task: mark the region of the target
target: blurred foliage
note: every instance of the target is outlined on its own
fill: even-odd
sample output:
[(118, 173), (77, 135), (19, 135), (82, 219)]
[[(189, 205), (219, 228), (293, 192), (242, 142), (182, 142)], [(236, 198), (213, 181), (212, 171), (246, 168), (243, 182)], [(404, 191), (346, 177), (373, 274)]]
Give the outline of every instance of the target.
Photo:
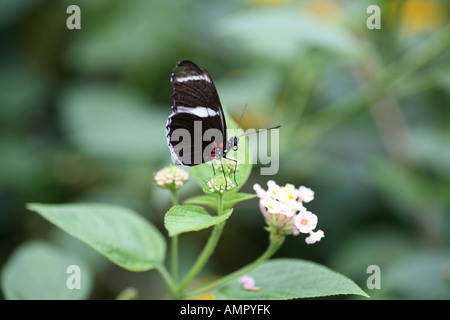
[[(223, 105), (237, 120), (245, 103), (249, 104), (243, 122), (243, 128), (262, 128), (280, 124), (280, 170), (276, 176), (260, 176), (256, 165), (243, 192), (252, 192), (252, 184), (274, 179), (278, 184), (306, 185), (316, 191), (316, 198), (308, 208), (318, 216), (327, 238), (310, 247), (300, 238), (289, 238), (277, 256), (308, 259), (321, 263), (353, 279), (375, 299), (448, 299), (450, 295), (450, 215), (450, 3), (444, 0), (342, 1), (249, 0), (245, 1), (80, 0), (66, 1), (13, 0), (0, 3), (0, 269), (21, 243), (36, 238), (51, 242), (61, 250), (79, 255), (90, 264), (96, 279), (93, 298), (113, 298), (128, 286), (137, 287), (140, 298), (160, 297), (165, 288), (156, 273), (132, 273), (114, 266), (87, 247), (25, 209), (25, 202), (57, 203), (91, 201), (122, 204), (142, 213), (163, 231), (163, 216), (170, 206), (169, 194), (155, 187), (152, 174), (171, 161), (165, 137), (165, 121), (170, 112), (172, 86), (168, 79), (177, 60), (190, 59), (207, 68), (214, 79)], [(250, 200), (236, 206), (208, 270), (211, 275), (232, 271), (257, 257), (267, 245), (267, 234), (256, 200)], [(209, 231), (184, 235), (180, 260), (186, 262), (185, 270), (197, 255)], [(366, 27), (367, 7), (375, 2), (381, 9), (381, 30), (370, 30)], [(381, 267), (381, 290), (366, 290), (367, 268), (370, 264)], [(66, 9), (72, 3), (81, 7), (81, 30), (68, 30)], [(181, 200), (200, 191), (191, 180), (181, 191)]]

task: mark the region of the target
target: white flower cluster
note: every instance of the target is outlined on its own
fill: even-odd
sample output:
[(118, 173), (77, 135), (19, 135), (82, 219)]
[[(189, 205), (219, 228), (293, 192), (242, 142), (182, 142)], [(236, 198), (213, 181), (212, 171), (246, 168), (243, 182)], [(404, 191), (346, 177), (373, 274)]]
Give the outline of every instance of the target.
[(323, 230), (313, 231), (316, 228), (318, 220), (317, 216), (309, 211), (304, 207), (303, 203), (308, 203), (314, 199), (314, 192), (310, 189), (303, 186), (297, 189), (293, 184), (287, 184), (282, 187), (277, 185), (273, 180), (267, 182), (268, 190), (263, 190), (259, 184), (255, 184), (253, 187), (260, 199), (260, 209), (268, 224), (268, 228), (270, 232), (276, 232), (283, 235), (305, 233), (310, 235), (305, 240), (309, 245), (321, 240), (320, 239), (325, 236)]

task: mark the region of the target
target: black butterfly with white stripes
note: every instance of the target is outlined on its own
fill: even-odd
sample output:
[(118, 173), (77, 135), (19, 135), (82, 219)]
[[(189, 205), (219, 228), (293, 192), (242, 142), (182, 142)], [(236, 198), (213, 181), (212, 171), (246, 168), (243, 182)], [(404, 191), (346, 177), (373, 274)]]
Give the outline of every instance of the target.
[(166, 126), (166, 134), (168, 146), (176, 164), (180, 164), (184, 166), (193, 166), (208, 162), (214, 159), (220, 160), (223, 169), (222, 157), (234, 161), (237, 167), (237, 161), (226, 157), (231, 150), (237, 151), (239, 138), (233, 137), (227, 141), (226, 129), (227, 129), (225, 117), (215, 85), (206, 69), (200, 69), (194, 62), (187, 60), (179, 61), (174, 69), (183, 68), (179, 73), (172, 73), (171, 80), (174, 86), (172, 112), (168, 118)]

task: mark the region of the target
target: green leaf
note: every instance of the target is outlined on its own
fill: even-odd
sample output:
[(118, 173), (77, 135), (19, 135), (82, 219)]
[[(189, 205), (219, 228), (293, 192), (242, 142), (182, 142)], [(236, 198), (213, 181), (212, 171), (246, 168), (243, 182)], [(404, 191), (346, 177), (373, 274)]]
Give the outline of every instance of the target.
[[(223, 201), (224, 207), (225, 209), (233, 207), (236, 203), (257, 197), (257, 194), (237, 193), (225, 193)], [(184, 204), (189, 204), (204, 205), (209, 207), (217, 211), (217, 198), (211, 195), (204, 195), (190, 198), (184, 201)]]
[(28, 204), (27, 208), (38, 213), (43, 217), (73, 236), (86, 243), (116, 264), (131, 271), (145, 271), (156, 267), (163, 262), (165, 254), (165, 241), (160, 232), (148, 221), (136, 213), (128, 209), (116, 206), (103, 204), (65, 204), (61, 205), (43, 204)]
[(169, 236), (174, 236), (185, 232), (198, 231), (220, 223), (229, 218), (233, 210), (233, 209), (225, 210), (221, 216), (212, 216), (206, 212), (204, 208), (198, 206), (188, 205), (183, 205), (181, 206), (174, 206), (166, 213), (165, 220), (165, 227), (169, 232)]
[(205, 205), (217, 211), (217, 198), (213, 196), (209, 195), (202, 195), (204, 196), (200, 196), (192, 197), (187, 199), (182, 203), (187, 204)]
[(226, 193), (224, 196), (224, 206), (225, 208), (229, 208), (233, 206), (237, 203), (246, 200), (256, 198), (257, 196), (256, 194), (238, 193)]
[(232, 280), (222, 287), (217, 290), (213, 295), (218, 299), (239, 299), (243, 300), (254, 299), (291, 299), (317, 297), (345, 294), (353, 294), (368, 297), (368, 295), (363, 291), (350, 279), (323, 266), (309, 261), (297, 259), (274, 259), (263, 263), (247, 274), (255, 280), (255, 286), (260, 288), (260, 291), (252, 291), (244, 290), (242, 285), (237, 278)]
[[(89, 297), (92, 287), (92, 274), (90, 269), (80, 258), (63, 251), (49, 244), (39, 241), (32, 241), (21, 245), (15, 250), (5, 265), (1, 275), (2, 290), (6, 299), (17, 300), (51, 300), (62, 299), (66, 300), (79, 299), (85, 299)], [(77, 284), (75, 278), (79, 274), (79, 288), (67, 286)], [(71, 266), (75, 266), (79, 269), (67, 269)]]

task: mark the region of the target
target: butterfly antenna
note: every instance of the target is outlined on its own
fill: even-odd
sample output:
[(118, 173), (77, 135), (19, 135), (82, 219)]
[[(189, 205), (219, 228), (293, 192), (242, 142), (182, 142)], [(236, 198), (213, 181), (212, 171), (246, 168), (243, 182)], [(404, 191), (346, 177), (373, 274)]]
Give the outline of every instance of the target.
[(237, 132), (240, 127), (242, 119), (243, 119), (244, 114), (247, 107), (247, 104), (245, 104), (244, 108), (242, 113), (237, 127), (235, 131), (235, 135), (234, 136), (236, 137)]
[(275, 129), (277, 129), (281, 127), (280, 125), (277, 126), (265, 129), (260, 129), (257, 131), (243, 134), (238, 137), (239, 139), (239, 137), (249, 135), (258, 133), (262, 131), (269, 131)]

